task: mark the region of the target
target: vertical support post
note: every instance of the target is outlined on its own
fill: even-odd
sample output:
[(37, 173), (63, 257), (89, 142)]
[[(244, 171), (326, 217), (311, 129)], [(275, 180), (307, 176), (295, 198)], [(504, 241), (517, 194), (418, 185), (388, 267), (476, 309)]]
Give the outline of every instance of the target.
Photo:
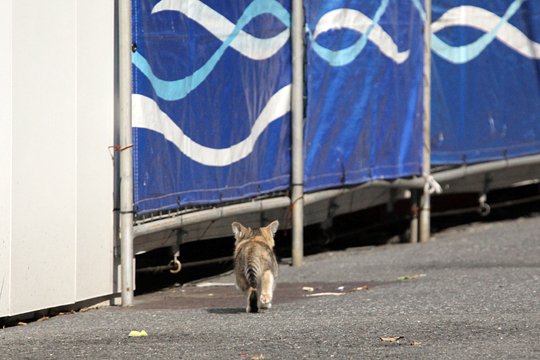
[(409, 243), (418, 243), (419, 233), (418, 235), (419, 227), (418, 221), (419, 205), (419, 195), (418, 197), (419, 190), (413, 189), (411, 192), (411, 215), (410, 228), (410, 232)]
[[(113, 184), (114, 207), (113, 220), (114, 242), (114, 250), (113, 255), (114, 259), (113, 266), (114, 271), (113, 276), (113, 288), (115, 293), (121, 290), (121, 274), (117, 269), (121, 269), (120, 246), (120, 163), (119, 156), (113, 153), (114, 185)], [(119, 36), (119, 8), (118, 0), (114, 0), (114, 34), (115, 38), (114, 45), (114, 130), (113, 144), (120, 144), (120, 132), (119, 128), (120, 124), (119, 107), (119, 48), (118, 44)], [(110, 302), (111, 306), (117, 304), (117, 298), (112, 298)]]
[(423, 111), (424, 115), (423, 128), (423, 173), (426, 183), (420, 201), (419, 237), (420, 242), (428, 241), (430, 237), (430, 220), (431, 200), (428, 186), (427, 185), (428, 178), (431, 173), (431, 163), (430, 159), (431, 155), (431, 34), (432, 12), (432, 0), (425, 0), (424, 40), (424, 57), (423, 80)]
[(304, 13), (303, 0), (292, 0), (292, 28), (291, 32), (292, 50), (292, 94), (291, 98), (292, 114), (292, 187), (291, 196), (292, 218), (292, 254), (293, 266), (297, 267), (302, 265), (303, 257), (303, 235), (304, 219), (303, 208), (304, 204), (303, 197), (304, 188), (303, 183), (304, 172), (303, 149), (304, 98), (303, 100), (304, 80)]
[(120, 230), (121, 252), (121, 288), (122, 306), (131, 306), (133, 302), (134, 287), (133, 248), (133, 185), (132, 152), (131, 96), (132, 88), (131, 47), (132, 49), (131, 20), (132, 13), (131, 6), (131, 0), (119, 0), (118, 7), (118, 17), (119, 31), (118, 38), (119, 94), (118, 99), (119, 121), (120, 191)]

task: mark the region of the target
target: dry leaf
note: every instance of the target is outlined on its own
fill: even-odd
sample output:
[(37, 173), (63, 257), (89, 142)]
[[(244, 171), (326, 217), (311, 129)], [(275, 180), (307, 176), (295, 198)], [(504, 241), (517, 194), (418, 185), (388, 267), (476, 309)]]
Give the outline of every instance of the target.
[(312, 287), (305, 286), (301, 288), (303, 289), (302, 290), (306, 292), (313, 292), (315, 289)]
[(399, 337), (380, 337), (379, 339), (384, 342), (397, 342), (405, 337), (401, 336)]
[(364, 285), (362, 286), (358, 286), (360, 287), (353, 288), (353, 291), (360, 291), (367, 290), (369, 289), (368, 285)]
[(145, 330), (137, 331), (134, 330), (130, 332), (128, 336), (131, 337), (144, 337), (148, 336), (148, 335)]
[(420, 346), (421, 344), (421, 342), (415, 341), (411, 341), (410, 344), (410, 346)]
[(398, 277), (398, 280), (402, 281), (413, 280), (417, 279), (421, 277), (425, 277), (427, 275), (425, 274), (415, 274), (413, 275), (406, 275)]
[(29, 325), (25, 322), (21, 322), (23, 321), (19, 322), (16, 324), (19, 326), (24, 326)]
[(244, 354), (240, 354), (240, 357), (248, 357), (252, 360), (264, 360), (265, 358), (263, 354), (257, 355)]

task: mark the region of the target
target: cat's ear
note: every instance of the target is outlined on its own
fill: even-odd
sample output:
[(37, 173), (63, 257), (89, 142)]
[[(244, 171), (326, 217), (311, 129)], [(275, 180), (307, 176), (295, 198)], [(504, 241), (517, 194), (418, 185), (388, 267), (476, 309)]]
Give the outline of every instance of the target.
[(243, 225), (238, 222), (233, 222), (231, 225), (233, 233), (237, 243), (241, 240), (246, 233), (246, 229), (247, 230)]
[(278, 229), (279, 225), (279, 221), (277, 220), (275, 220), (266, 227), (271, 233), (273, 237), (276, 233)]

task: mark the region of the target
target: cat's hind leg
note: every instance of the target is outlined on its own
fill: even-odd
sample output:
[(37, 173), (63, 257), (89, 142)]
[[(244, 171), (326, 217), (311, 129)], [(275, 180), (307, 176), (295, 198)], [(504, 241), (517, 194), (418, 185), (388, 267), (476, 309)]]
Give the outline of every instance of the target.
[(273, 296), (273, 291), (275, 287), (274, 276), (270, 270), (266, 270), (263, 274), (261, 278), (260, 293), (258, 304), (260, 308), (267, 309), (271, 308), (271, 304)]

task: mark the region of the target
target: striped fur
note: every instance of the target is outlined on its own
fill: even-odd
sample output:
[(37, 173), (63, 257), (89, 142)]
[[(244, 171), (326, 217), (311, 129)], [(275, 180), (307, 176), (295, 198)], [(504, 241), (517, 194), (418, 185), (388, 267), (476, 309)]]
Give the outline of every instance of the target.
[(247, 300), (246, 312), (257, 312), (261, 309), (267, 309), (271, 307), (271, 303), (275, 286), (275, 279), (278, 273), (278, 265), (273, 251), (274, 245), (274, 237), (279, 225), (277, 220), (267, 226), (257, 229), (252, 229), (237, 222), (232, 223), (232, 229), (236, 240), (234, 256), (235, 260), (235, 269), (236, 283), (237, 287), (245, 293)]

